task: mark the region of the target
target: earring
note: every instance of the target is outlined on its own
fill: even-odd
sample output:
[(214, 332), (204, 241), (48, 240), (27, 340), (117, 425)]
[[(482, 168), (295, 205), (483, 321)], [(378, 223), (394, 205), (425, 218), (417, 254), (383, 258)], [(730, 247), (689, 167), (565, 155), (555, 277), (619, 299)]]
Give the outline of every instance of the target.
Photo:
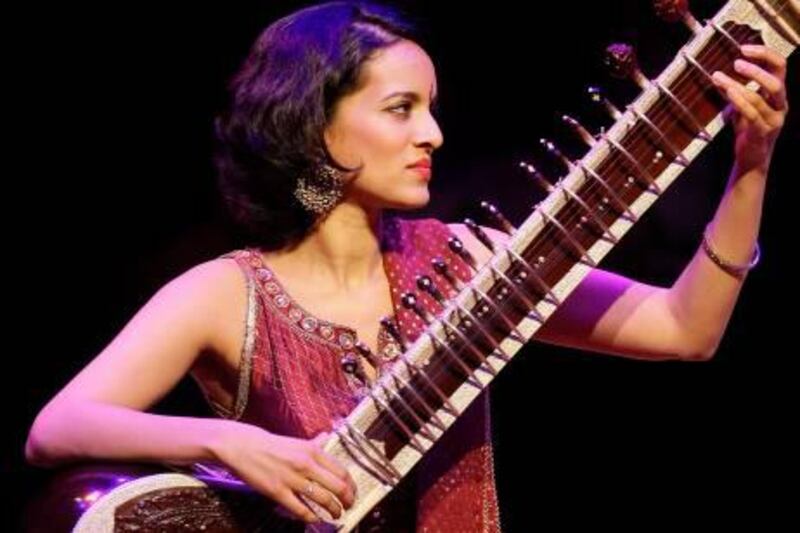
[(343, 177), (342, 172), (328, 164), (319, 164), (312, 167), (311, 171), (299, 176), (294, 194), (296, 198), (306, 210), (319, 216), (326, 214), (336, 206), (343, 196)]

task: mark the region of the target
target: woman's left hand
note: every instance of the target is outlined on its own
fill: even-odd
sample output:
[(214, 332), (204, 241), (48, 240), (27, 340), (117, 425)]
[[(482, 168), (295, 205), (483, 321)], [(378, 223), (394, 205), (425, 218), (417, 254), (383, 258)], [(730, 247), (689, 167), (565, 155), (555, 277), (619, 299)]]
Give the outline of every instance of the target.
[[(742, 45), (741, 52), (745, 59), (737, 59), (734, 64), (735, 71), (746, 81), (741, 83), (720, 71), (715, 72), (712, 77), (717, 87), (732, 105), (735, 136), (735, 160), (740, 173), (755, 169), (766, 171), (770, 161), (775, 142), (784, 124), (788, 109), (785, 84), (786, 70), (786, 60), (775, 51), (763, 45)], [(761, 87), (757, 93), (744, 86), (751, 80), (755, 81)]]

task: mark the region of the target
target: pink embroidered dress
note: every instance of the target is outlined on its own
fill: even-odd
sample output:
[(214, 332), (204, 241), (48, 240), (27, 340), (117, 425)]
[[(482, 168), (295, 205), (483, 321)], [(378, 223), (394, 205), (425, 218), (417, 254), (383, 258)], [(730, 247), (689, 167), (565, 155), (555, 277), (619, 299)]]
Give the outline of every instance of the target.
[[(264, 262), (256, 248), (231, 252), (223, 256), (234, 259), (246, 275), (248, 290), (247, 323), (235, 403), (230, 411), (209, 398), (211, 405), (219, 415), (256, 425), (274, 433), (300, 438), (312, 438), (322, 431), (331, 431), (333, 422), (348, 415), (360, 400), (364, 386), (342, 368), (341, 359), (354, 349), (357, 338), (354, 329), (317, 318), (297, 304)], [(491, 448), (488, 395), (483, 393), (412, 471), (360, 524), (359, 531), (495, 532), (500, 530)], [(427, 272), (445, 295), (448, 284), (430, 269), (431, 258), (442, 257), (456, 277), (467, 280), (472, 276), (467, 266), (448, 249), (447, 240), (452, 235), (446, 225), (433, 219), (409, 220), (388, 216), (383, 225), (382, 243), (384, 268), (388, 276), (396, 321), (406, 338), (413, 340), (423, 331), (424, 325), (416, 315), (402, 306), (400, 298), (405, 291), (415, 291), (421, 304), (434, 313), (441, 308), (434, 299), (416, 289), (415, 276)], [(379, 365), (378, 372), (385, 371), (401, 349), (382, 327), (378, 344), (378, 354), (384, 364)]]

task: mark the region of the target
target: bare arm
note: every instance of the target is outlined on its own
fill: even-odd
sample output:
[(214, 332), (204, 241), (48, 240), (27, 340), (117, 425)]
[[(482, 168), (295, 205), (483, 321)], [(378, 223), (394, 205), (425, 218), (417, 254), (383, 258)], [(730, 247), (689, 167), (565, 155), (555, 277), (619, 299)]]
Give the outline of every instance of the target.
[(231, 420), (164, 416), (143, 412), (165, 395), (188, 372), (200, 353), (209, 350), (228, 358), (240, 353), (244, 337), (244, 315), (247, 297), (242, 273), (233, 261), (217, 260), (198, 266), (166, 285), (136, 315), (120, 334), (43, 409), (33, 424), (26, 445), (26, 456), (31, 463), (53, 465), (80, 459), (95, 459), (183, 463), (210, 461), (221, 463), (258, 491), (281, 504), (299, 518), (312, 522), (317, 516), (298, 497), (312, 482), (324, 489), (315, 491), (311, 497), (337, 518), (341, 513), (341, 505), (351, 507), (355, 496), (355, 485), (346, 470), (322, 450), (326, 435), (322, 434), (311, 441), (272, 434), (259, 427)]
[(187, 372), (203, 350), (211, 349), (221, 353), (230, 353), (243, 336), (243, 320), (230, 321), (230, 317), (239, 317), (245, 305), (243, 276), (232, 261), (219, 260), (198, 266), (164, 286), (136, 315), (107, 347), (50, 401), (35, 420), (26, 445), (26, 455), (32, 463), (51, 464), (77, 459), (168, 460), (177, 462), (210, 459), (209, 442), (223, 421), (151, 415), (143, 412), (168, 393)]
[[(646, 359), (667, 359), (684, 357), (689, 358), (693, 350), (687, 344), (676, 318), (668, 304), (668, 290), (636, 281), (601, 269), (595, 269), (590, 273), (537, 332), (534, 337), (546, 342), (578, 349)], [(482, 265), (490, 256), (488, 251), (471, 235), (466, 227), (460, 224), (453, 224), (449, 226)], [(509, 239), (506, 234), (484, 227), (484, 231), (496, 242), (504, 243)]]

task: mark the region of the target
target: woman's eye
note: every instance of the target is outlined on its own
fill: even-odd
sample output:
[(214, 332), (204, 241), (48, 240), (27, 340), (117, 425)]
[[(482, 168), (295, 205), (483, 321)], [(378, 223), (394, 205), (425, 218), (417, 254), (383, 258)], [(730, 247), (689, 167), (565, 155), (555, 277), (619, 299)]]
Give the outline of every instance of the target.
[(407, 102), (405, 103), (399, 104), (388, 109), (392, 112), (399, 114), (407, 114), (411, 109), (411, 104)]

